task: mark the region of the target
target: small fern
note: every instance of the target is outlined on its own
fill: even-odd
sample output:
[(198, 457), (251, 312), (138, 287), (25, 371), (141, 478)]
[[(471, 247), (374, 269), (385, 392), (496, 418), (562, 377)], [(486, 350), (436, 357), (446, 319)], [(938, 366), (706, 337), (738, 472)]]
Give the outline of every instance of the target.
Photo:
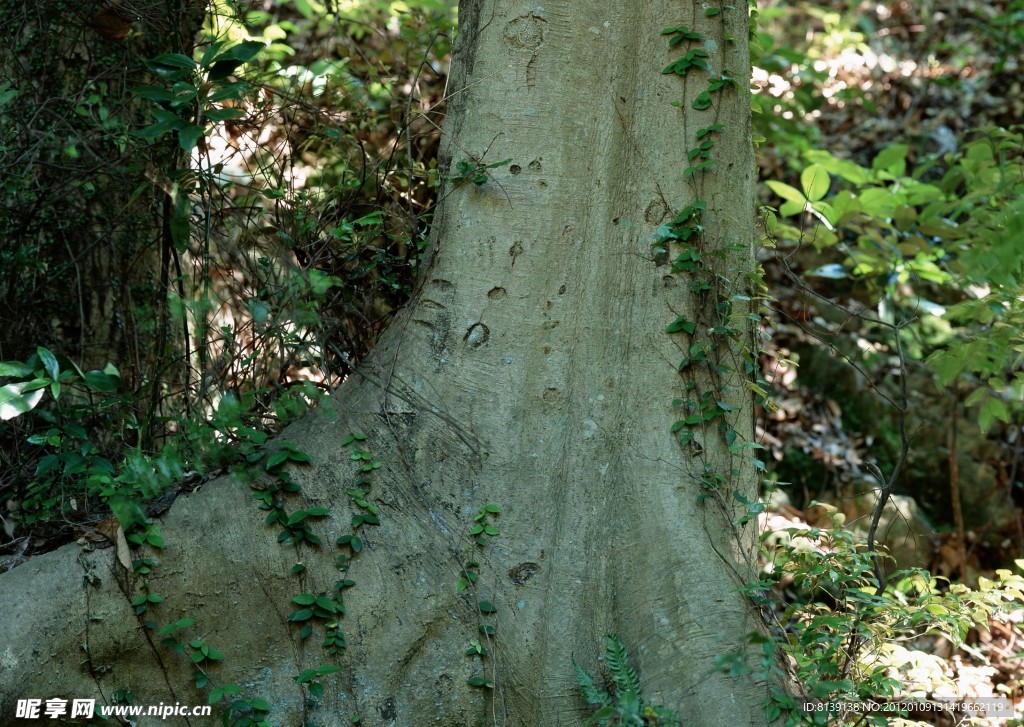
[(612, 698), (606, 690), (596, 684), (592, 675), (576, 662), (573, 659), (573, 663), (576, 673), (578, 682), (584, 699), (589, 706), (606, 706), (612, 704)]
[(622, 641), (614, 633), (606, 636), (606, 652), (605, 661), (610, 681), (615, 687), (614, 700), (606, 688), (597, 684), (594, 677), (577, 663), (573, 661), (582, 696), (587, 705), (599, 708), (589, 717), (588, 724), (629, 726), (634, 727), (677, 727), (681, 724), (678, 714), (673, 710), (660, 706), (645, 705), (642, 700), (639, 676), (629, 661), (629, 655)]
[(621, 701), (623, 694), (634, 694), (639, 701), (641, 694), (641, 688), (638, 675), (629, 662), (629, 655), (623, 643), (615, 634), (608, 634), (606, 644), (606, 660), (608, 671), (617, 688), (617, 695)]

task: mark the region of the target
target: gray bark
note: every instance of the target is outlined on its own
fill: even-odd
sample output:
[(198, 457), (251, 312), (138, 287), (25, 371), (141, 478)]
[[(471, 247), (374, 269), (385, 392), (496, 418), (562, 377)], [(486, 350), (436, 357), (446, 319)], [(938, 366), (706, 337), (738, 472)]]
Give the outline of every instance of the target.
[[(675, 315), (695, 308), (688, 287), (651, 258), (650, 235), (694, 197), (681, 176), (696, 129), (718, 121), (728, 126), (716, 148), (717, 171), (703, 182), (709, 246), (753, 241), (753, 167), (746, 88), (718, 94), (713, 111), (693, 112), (689, 103), (706, 85), (703, 76), (682, 81), (659, 71), (677, 55), (659, 34), (664, 25), (687, 24), (718, 40), (712, 67), (746, 73), (746, 8), (707, 20), (700, 4), (590, 0), (533, 5), (477, 0), (462, 5), (444, 153), (450, 165), (487, 151), (484, 163), (513, 159), (481, 186), (448, 184), (434, 227), (434, 248), (415, 300), (332, 401), (284, 433), (314, 460), (294, 473), (306, 505), (331, 505), (333, 514), (315, 526), (326, 544), (349, 531), (352, 466), (339, 441), (360, 430), (383, 467), (374, 476), (381, 526), (362, 529), (368, 545), (352, 562), (344, 622), (349, 644), (340, 673), (324, 678), (325, 702), (311, 709), (292, 678), (300, 669), (331, 663), (314, 638), (302, 643), (287, 620), (294, 594), (329, 592), (337, 576), (333, 547), (300, 552), (279, 546), (243, 485), (222, 478), (179, 500), (162, 525), (168, 543), (149, 582), (167, 600), (153, 611), (160, 625), (190, 615), (205, 640), (226, 654), (211, 674), (214, 683), (236, 682), (273, 704), (276, 724), (345, 724), (357, 710), (370, 725), (578, 725), (588, 713), (579, 697), (571, 660), (595, 670), (606, 632), (616, 632), (631, 650), (649, 702), (679, 709), (687, 725), (762, 724), (767, 687), (754, 676), (730, 678), (714, 670), (714, 658), (743, 647), (758, 621), (736, 590), (748, 574), (754, 534), (735, 529), (712, 502), (697, 503), (704, 463), (724, 472), (735, 466), (716, 433), (705, 436), (700, 461), (672, 440), (681, 343), (663, 332)], [(0, 714), (10, 715), (17, 696), (100, 696), (129, 687), (139, 703), (201, 703), (183, 658), (152, 644), (127, 603), (134, 591), (110, 550), (88, 552), (69, 545), (0, 576)], [(501, 506), (500, 535), (478, 549), (468, 535), (476, 510), (489, 501)], [(484, 672), (464, 651), (483, 621), (497, 628)], [(743, 437), (752, 437), (750, 401), (733, 379), (734, 425)], [(466, 560), (480, 562), (477, 593), (455, 593)], [(743, 467), (735, 487), (751, 498), (757, 493), (753, 475)], [(477, 674), (494, 679), (494, 690), (469, 687), (465, 680)], [(480, 598), (498, 607), (493, 617), (477, 613)], [(297, 559), (308, 567), (302, 579), (288, 574)]]

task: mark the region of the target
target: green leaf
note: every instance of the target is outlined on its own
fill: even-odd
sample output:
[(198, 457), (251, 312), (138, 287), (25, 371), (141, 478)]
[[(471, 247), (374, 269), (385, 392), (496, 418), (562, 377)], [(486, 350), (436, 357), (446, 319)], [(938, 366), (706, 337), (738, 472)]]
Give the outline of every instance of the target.
[(784, 200), (799, 203), (801, 210), (807, 202), (807, 199), (803, 193), (789, 185), (775, 180), (771, 180), (764, 182), (776, 195)]
[(236, 119), (241, 117), (245, 114), (240, 108), (214, 108), (206, 110), (205, 117), (208, 121), (217, 122)]
[(203, 127), (195, 125), (190, 125), (178, 130), (179, 145), (186, 153), (190, 153), (204, 133)]
[(324, 596), (316, 597), (316, 605), (323, 610), (333, 614), (337, 612), (337, 605), (330, 599)]
[(724, 125), (720, 124), (714, 124), (701, 129), (696, 132), (695, 137), (698, 140), (711, 133), (719, 132), (724, 129)]
[(37, 348), (37, 354), (42, 362), (45, 370), (49, 374), (51, 379), (55, 381), (59, 378), (60, 371), (58, 363), (55, 356), (46, 348), (41, 346)]
[(288, 460), (289, 456), (289, 451), (282, 449), (280, 449), (271, 454), (267, 461), (265, 469), (270, 471), (278, 467)]
[(804, 169), (801, 175), (801, 184), (805, 197), (812, 202), (822, 199), (828, 191), (830, 186), (831, 181), (828, 173), (822, 165), (813, 164)]
[(85, 373), (83, 378), (86, 385), (95, 390), (107, 393), (111, 393), (115, 392), (119, 389), (121, 380), (119, 376), (111, 375), (102, 371), (92, 370)]
[(712, 100), (709, 91), (702, 91), (695, 99), (692, 105), (695, 110), (706, 110), (712, 106)]
[(198, 64), (191, 58), (182, 54), (176, 53), (168, 53), (159, 55), (143, 62), (149, 67), (158, 66), (186, 69), (195, 69)]
[(305, 593), (304, 594), (300, 594), (292, 599), (292, 602), (298, 605), (308, 606), (314, 603), (316, 599), (316, 595)]
[(18, 377), (30, 375), (33, 371), (32, 367), (25, 363), (17, 361), (7, 361), (5, 362), (0, 362), (0, 377), (9, 377), (11, 376)]
[(316, 677), (316, 671), (312, 669), (305, 669), (293, 678), (299, 684), (307, 683), (312, 680)]
[(28, 386), (29, 382), (19, 382), (0, 387), (0, 420), (6, 421), (32, 410), (41, 400), (44, 394), (44, 390), (39, 388), (22, 393)]
[(481, 600), (478, 605), (480, 612), (484, 614), (490, 614), (495, 613), (498, 611), (491, 602), (486, 600)]
[(979, 412), (979, 425), (983, 432), (987, 432), (990, 428), (994, 420), (997, 419), (1005, 423), (1010, 423), (1010, 414), (1005, 402), (1001, 399), (994, 397), (988, 397)]
[(838, 158), (826, 151), (820, 150), (810, 150), (804, 154), (809, 161), (824, 167), (829, 174), (834, 174), (858, 186), (868, 182), (872, 175), (868, 170), (852, 161)]
[(259, 52), (265, 48), (265, 43), (258, 41), (245, 41), (227, 49), (213, 59), (215, 62), (227, 60), (237, 60), (243, 62), (247, 62), (256, 56)]
[(685, 316), (680, 316), (666, 327), (666, 333), (674, 333), (682, 331), (692, 335), (695, 331), (696, 324)]
[(165, 88), (149, 85), (144, 86), (134, 87), (129, 89), (129, 93), (133, 96), (159, 102), (168, 102), (174, 99), (174, 95), (170, 91)]
[(947, 349), (941, 349), (933, 353), (926, 359), (926, 363), (935, 371), (940, 386), (944, 387), (949, 385), (964, 369), (967, 363), (968, 350), (963, 346), (952, 346)]
[(880, 152), (874, 159), (872, 163), (872, 170), (886, 172), (895, 177), (903, 176), (906, 170), (906, 157), (909, 150), (909, 146), (905, 144), (893, 144)]
[(295, 622), (302, 622), (311, 619), (313, 615), (313, 611), (308, 608), (295, 610), (288, 618), (288, 621)]

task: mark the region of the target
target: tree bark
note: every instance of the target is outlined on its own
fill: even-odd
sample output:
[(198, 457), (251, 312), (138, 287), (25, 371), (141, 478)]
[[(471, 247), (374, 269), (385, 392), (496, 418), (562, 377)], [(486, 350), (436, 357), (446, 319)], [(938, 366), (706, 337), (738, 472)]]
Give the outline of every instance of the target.
[[(414, 301), (333, 399), (282, 436), (312, 456), (312, 464), (292, 472), (303, 493), (289, 508), (329, 505), (332, 513), (314, 526), (326, 545), (350, 532), (352, 465), (341, 441), (359, 431), (380, 463), (370, 496), (380, 509), (380, 526), (360, 529), (366, 546), (351, 562), (343, 623), (349, 644), (339, 673), (324, 677), (325, 699), (312, 707), (292, 678), (303, 669), (331, 663), (315, 637), (303, 643), (287, 620), (295, 594), (331, 592), (337, 549), (281, 548), (244, 486), (222, 478), (179, 500), (161, 525), (167, 541), (148, 585), (167, 600), (147, 613), (161, 624), (192, 616), (196, 632), (226, 655), (210, 672), (214, 685), (233, 681), (272, 703), (277, 724), (347, 724), (356, 712), (370, 725), (579, 725), (589, 713), (579, 696), (572, 661), (596, 672), (606, 633), (615, 632), (630, 649), (648, 702), (678, 709), (687, 725), (763, 724), (767, 686), (754, 674), (731, 678), (715, 668), (715, 657), (741, 652), (759, 620), (737, 591), (752, 576), (753, 526), (736, 527), (713, 499), (699, 503), (706, 472), (738, 473), (720, 492), (756, 496), (756, 480), (714, 431), (698, 435), (699, 447), (681, 448), (669, 431), (679, 414), (671, 404), (683, 385), (676, 365), (688, 344), (664, 332), (667, 322), (700, 306), (687, 284), (651, 255), (650, 236), (696, 196), (682, 174), (697, 129), (716, 122), (726, 125), (715, 149), (716, 169), (697, 185), (708, 206), (702, 220), (708, 250), (742, 247), (736, 264), (752, 266), (754, 171), (745, 83), (747, 23), (745, 7), (707, 19), (703, 6), (644, 0), (618, 4), (595, 0), (527, 6), (496, 0), (462, 2), (443, 155), (452, 176), (459, 161), (512, 162), (489, 169), (486, 183), (447, 183), (435, 222), (432, 251)], [(108, 701), (115, 689), (130, 688), (139, 703), (205, 701), (190, 685), (189, 665), (139, 625), (127, 601), (138, 593), (109, 549), (89, 552), (70, 545), (0, 576), (0, 714), (12, 715), (15, 696), (95, 696)], [(665, 25), (687, 25), (706, 35), (713, 73), (736, 70), (742, 86), (715, 95), (712, 110), (692, 111), (692, 101), (707, 87), (704, 73), (682, 79), (660, 71), (680, 54), (659, 34)], [(751, 403), (739, 373), (703, 382), (724, 392), (739, 439), (752, 439)], [(498, 534), (479, 548), (469, 535), (476, 514), (487, 502), (499, 505)], [(465, 562), (479, 562), (476, 588), (456, 593)], [(464, 655), (471, 639), (485, 641), (487, 659)], [(466, 685), (473, 675), (494, 681), (493, 690)], [(479, 624), (494, 625), (495, 637), (483, 639)], [(296, 560), (307, 566), (301, 577), (288, 574)], [(480, 613), (481, 600), (492, 602), (497, 613)]]

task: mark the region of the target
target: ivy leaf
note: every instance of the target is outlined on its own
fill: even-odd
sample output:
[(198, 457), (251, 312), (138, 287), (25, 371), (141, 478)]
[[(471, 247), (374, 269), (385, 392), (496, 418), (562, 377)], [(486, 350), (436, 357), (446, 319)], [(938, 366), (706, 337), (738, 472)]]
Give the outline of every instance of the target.
[(679, 316), (677, 319), (667, 326), (666, 333), (675, 333), (680, 331), (684, 331), (689, 334), (693, 334), (695, 330), (696, 324), (684, 316)]

